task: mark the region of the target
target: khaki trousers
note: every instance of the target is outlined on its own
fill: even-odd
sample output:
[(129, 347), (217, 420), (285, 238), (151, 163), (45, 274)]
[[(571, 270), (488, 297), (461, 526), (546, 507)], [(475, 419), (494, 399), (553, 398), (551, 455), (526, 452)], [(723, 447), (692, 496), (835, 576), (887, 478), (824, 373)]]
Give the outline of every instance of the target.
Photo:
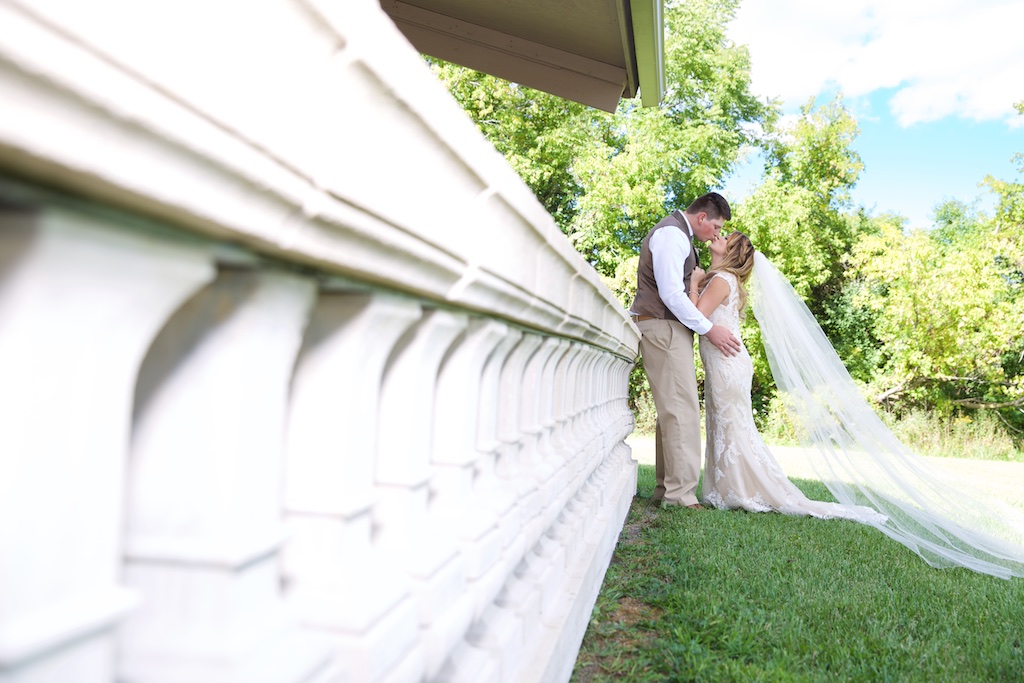
[(701, 464), (700, 429), (700, 414), (694, 360), (694, 345), (693, 332), (675, 320), (650, 319), (638, 321), (637, 326), (641, 332), (640, 348), (645, 370), (650, 384), (657, 412), (656, 451), (656, 486), (653, 498), (671, 504), (691, 505), (697, 503), (696, 492)]

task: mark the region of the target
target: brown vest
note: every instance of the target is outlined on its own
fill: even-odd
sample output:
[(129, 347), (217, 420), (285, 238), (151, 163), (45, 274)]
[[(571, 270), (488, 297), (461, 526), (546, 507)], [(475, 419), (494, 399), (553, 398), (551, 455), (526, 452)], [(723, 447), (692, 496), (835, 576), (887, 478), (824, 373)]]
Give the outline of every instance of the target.
[(684, 263), (684, 285), (688, 291), (691, 274), (697, 262), (693, 239), (688, 230), (681, 211), (677, 210), (672, 214), (664, 218), (655, 225), (643, 240), (639, 260), (637, 293), (631, 308), (633, 313), (660, 319), (678, 320), (660, 298), (654, 273), (653, 258), (649, 245), (652, 235), (661, 228), (679, 229), (690, 242), (690, 252)]

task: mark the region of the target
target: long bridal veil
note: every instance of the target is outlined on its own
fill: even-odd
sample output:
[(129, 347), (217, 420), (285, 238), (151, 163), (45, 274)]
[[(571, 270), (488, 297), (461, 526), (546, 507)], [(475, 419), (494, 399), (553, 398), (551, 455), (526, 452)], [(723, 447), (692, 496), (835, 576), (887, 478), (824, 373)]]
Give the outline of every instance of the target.
[(751, 284), (752, 308), (759, 325), (774, 378), (789, 414), (803, 431), (803, 437), (817, 448), (814, 470), (841, 504), (870, 506), (888, 518), (871, 524), (920, 555), (926, 562), (937, 567), (960, 566), (1001, 577), (1024, 576), (1024, 513), (992, 500), (979, 500), (901, 443), (867, 403), (815, 319), (785, 278), (764, 255), (757, 251)]

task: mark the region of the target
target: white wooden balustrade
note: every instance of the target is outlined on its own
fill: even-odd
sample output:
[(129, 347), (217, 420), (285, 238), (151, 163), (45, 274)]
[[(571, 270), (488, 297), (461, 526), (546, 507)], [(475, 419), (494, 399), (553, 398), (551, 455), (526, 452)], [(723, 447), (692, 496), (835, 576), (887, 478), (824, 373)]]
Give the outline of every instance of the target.
[(621, 307), (497, 153), (481, 137), (373, 0), (157, 1), (0, 0), (0, 683), (319, 683), (407, 681), (566, 681), (635, 487), (636, 464), (623, 440), (633, 427), (625, 395), (639, 337)]

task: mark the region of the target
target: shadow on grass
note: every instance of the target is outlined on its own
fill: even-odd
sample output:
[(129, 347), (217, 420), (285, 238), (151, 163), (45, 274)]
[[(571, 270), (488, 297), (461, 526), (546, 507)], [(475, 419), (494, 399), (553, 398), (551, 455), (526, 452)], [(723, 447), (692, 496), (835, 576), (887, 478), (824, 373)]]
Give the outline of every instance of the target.
[[(933, 570), (911, 551), (872, 528), (855, 522), (716, 510), (660, 509), (651, 504), (653, 467), (641, 465), (639, 487), (595, 607), (572, 680), (576, 682), (625, 681), (1024, 681), (1024, 580), (1002, 580), (961, 569)], [(812, 499), (831, 500), (829, 492), (819, 481), (793, 480)]]

